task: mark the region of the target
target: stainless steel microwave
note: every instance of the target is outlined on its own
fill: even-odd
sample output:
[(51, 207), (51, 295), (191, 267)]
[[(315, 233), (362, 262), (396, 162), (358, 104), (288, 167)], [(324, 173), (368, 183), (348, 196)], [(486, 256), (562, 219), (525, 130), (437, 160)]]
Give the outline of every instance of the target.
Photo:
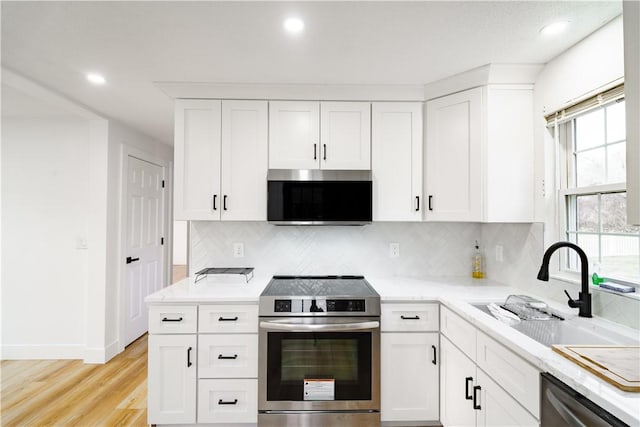
[(372, 187), (371, 170), (295, 170), (273, 169), (268, 171), (267, 186), (267, 218), (268, 222), (278, 225), (363, 225), (372, 222)]

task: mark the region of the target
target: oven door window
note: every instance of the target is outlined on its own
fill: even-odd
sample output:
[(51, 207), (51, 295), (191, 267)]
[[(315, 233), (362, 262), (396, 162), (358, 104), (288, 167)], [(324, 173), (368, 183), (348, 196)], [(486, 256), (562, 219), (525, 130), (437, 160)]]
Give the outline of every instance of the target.
[(267, 401), (304, 401), (304, 379), (333, 379), (335, 400), (371, 400), (371, 375), (372, 371), (371, 332), (268, 332), (267, 380)]

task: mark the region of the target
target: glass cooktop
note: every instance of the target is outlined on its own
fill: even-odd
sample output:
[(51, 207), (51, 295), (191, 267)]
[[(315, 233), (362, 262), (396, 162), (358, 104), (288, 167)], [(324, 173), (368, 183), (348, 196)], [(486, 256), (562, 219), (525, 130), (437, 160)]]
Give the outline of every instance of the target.
[(378, 294), (364, 278), (363, 276), (350, 276), (274, 276), (260, 296), (314, 297), (375, 297), (379, 296)]

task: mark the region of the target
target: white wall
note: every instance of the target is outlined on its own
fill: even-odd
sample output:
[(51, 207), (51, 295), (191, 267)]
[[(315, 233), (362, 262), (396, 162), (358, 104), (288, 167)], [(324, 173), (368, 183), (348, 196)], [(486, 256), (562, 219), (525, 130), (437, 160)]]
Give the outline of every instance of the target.
[(88, 253), (86, 249), (79, 249), (78, 245), (88, 237), (89, 185), (89, 147), (86, 142), (89, 134), (89, 121), (74, 116), (38, 119), (2, 119), (2, 218), (3, 224), (2, 247), (3, 329), (2, 358), (41, 357), (50, 358), (82, 358), (84, 353), (85, 315), (85, 287), (87, 280)]
[[(11, 96), (3, 99), (2, 136), (3, 151), (2, 162), (2, 339), (1, 358), (76, 358), (91, 363), (105, 362), (124, 348), (120, 338), (123, 334), (120, 266), (125, 262), (120, 250), (122, 226), (121, 210), (122, 174), (127, 153), (164, 165), (167, 170), (167, 224), (171, 224), (171, 173), (172, 149), (111, 120), (105, 119), (12, 72), (3, 70), (3, 87), (12, 87)], [(171, 241), (169, 225), (166, 232), (167, 275), (170, 271)], [(76, 249), (80, 241), (86, 242), (86, 249)], [(21, 110), (14, 116), (5, 112)]]
[(187, 233), (188, 224), (187, 221), (174, 221), (173, 226), (173, 265), (187, 265), (187, 248), (188, 244)]

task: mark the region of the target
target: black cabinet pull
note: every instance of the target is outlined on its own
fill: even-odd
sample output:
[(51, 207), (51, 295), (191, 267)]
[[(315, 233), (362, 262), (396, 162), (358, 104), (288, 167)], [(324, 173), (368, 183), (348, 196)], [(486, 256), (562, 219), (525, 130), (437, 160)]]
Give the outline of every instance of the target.
[(221, 405), (234, 405), (238, 403), (238, 399), (234, 399), (233, 401), (224, 401), (221, 399), (219, 399), (218, 404)]
[(226, 205), (227, 199), (227, 195), (224, 195), (223, 198), (223, 210), (227, 211), (227, 203)]
[(238, 317), (236, 316), (232, 318), (229, 318), (219, 317), (218, 321), (237, 321), (238, 319)]
[(183, 317), (180, 317), (176, 319), (164, 317), (162, 320), (162, 322), (181, 322), (183, 319)]
[(482, 405), (478, 404), (477, 405), (478, 397), (476, 392), (481, 390), (481, 386), (474, 386), (473, 389), (473, 409), (477, 410), (481, 410), (481, 406)]
[(428, 209), (429, 211), (433, 211), (432, 205), (432, 201), (433, 197), (434, 196), (430, 195), (428, 197)]
[(126, 264), (129, 264), (133, 262), (139, 261), (140, 258), (136, 258), (128, 257), (126, 259)]
[(401, 319), (406, 320), (420, 320), (420, 317), (416, 315), (417, 316), (408, 316), (400, 315)]
[(238, 356), (239, 355), (235, 354), (232, 356), (224, 356), (221, 354), (219, 354), (218, 357), (219, 360), (234, 360), (238, 358)]
[(437, 363), (437, 350), (435, 345), (432, 345), (432, 356), (433, 354), (432, 362), (435, 366)]
[(324, 151), (323, 160), (325, 160), (326, 162), (327, 148), (326, 144), (323, 144)]
[(187, 354), (187, 367), (191, 367), (192, 365), (191, 359), (191, 355), (192, 347), (188, 347)]
[(313, 144), (314, 148), (314, 160), (317, 160), (317, 144)]
[(417, 203), (415, 211), (419, 211), (420, 209), (420, 200), (419, 196), (416, 196), (416, 201)]
[(465, 380), (465, 399), (467, 400), (471, 400), (474, 398), (470, 395), (470, 391), (469, 388), (470, 384), (473, 380), (473, 377), (466, 377)]
[(214, 211), (217, 210), (216, 202), (217, 198), (217, 194), (214, 194), (213, 197), (213, 209)]

